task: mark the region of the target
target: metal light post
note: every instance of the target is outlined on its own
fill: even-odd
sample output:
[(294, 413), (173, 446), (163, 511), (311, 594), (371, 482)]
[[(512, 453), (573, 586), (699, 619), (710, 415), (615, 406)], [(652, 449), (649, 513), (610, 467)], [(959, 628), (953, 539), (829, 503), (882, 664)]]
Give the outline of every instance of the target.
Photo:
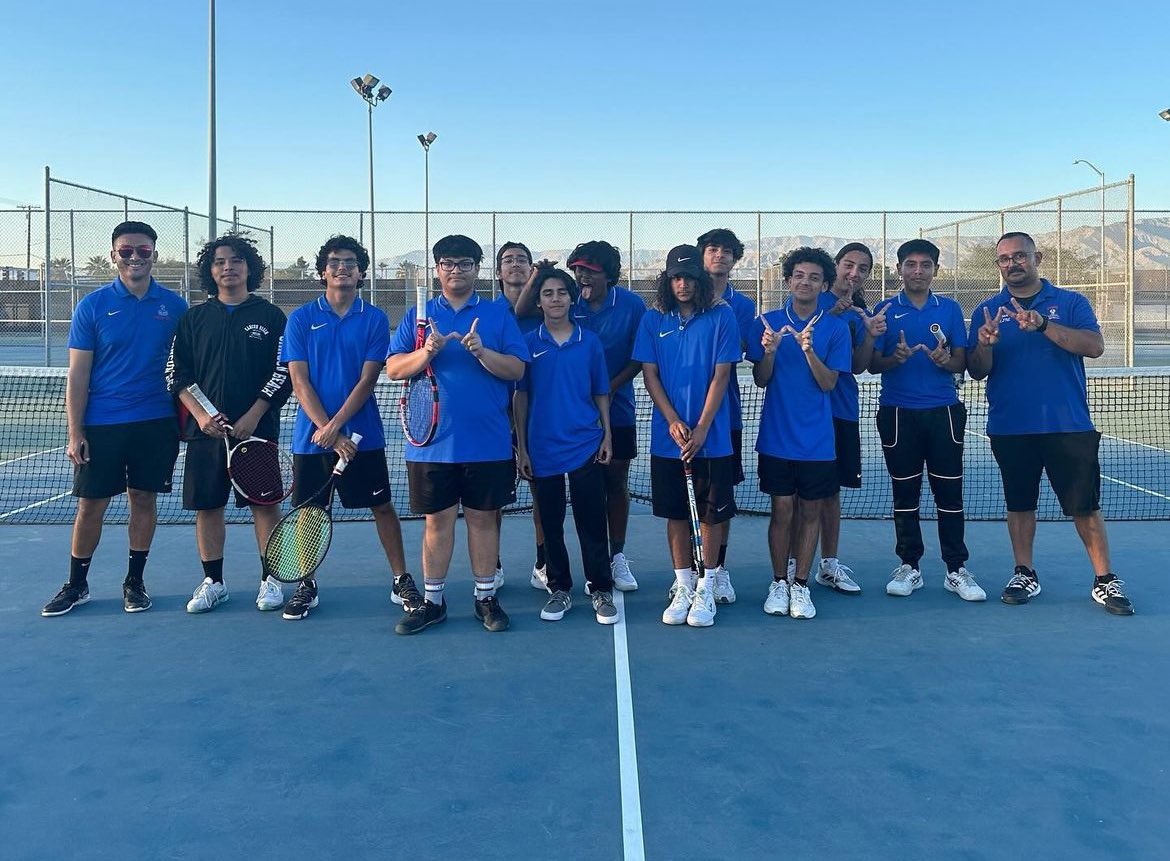
[(1092, 163), (1083, 159), (1076, 159), (1073, 164), (1084, 164), (1099, 175), (1101, 187), (1101, 210), (1100, 233), (1100, 263), (1097, 307), (1100, 307), (1105, 280), (1105, 174)]
[(208, 241), (218, 237), (217, 214), (216, 141), (216, 64), (215, 0), (209, 0), (209, 59), (208, 64), (209, 84), (208, 169), (208, 214), (209, 220)]
[(379, 79), (368, 72), (364, 77), (351, 79), (351, 86), (368, 105), (368, 141), (369, 163), (369, 206), (371, 218), (370, 223), (370, 252), (371, 262), (369, 275), (370, 279), (370, 300), (375, 301), (377, 257), (376, 259), (374, 175), (372, 117), (374, 107), (388, 98), (393, 91), (386, 85), (379, 86)]
[(431, 291), (430, 262), (431, 254), (429, 239), (429, 148), (437, 138), (437, 134), (432, 131), (425, 134), (419, 134), (417, 138), (424, 150), (424, 244), (425, 282), (428, 295)]

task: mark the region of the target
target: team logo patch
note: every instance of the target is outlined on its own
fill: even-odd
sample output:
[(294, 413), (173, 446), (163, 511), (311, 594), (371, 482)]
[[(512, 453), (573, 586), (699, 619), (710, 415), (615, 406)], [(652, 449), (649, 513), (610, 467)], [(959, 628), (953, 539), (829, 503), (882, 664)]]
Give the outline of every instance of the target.
[(1057, 306), (1050, 306), (1047, 310), (1047, 318), (1050, 320), (1059, 320), (1060, 316), (1056, 307)]
[(250, 339), (262, 340), (269, 334), (269, 330), (261, 324), (255, 323), (246, 325), (244, 329)]
[(156, 314), (156, 319), (160, 319), (164, 320), (169, 318), (169, 310), (164, 304), (160, 304)]

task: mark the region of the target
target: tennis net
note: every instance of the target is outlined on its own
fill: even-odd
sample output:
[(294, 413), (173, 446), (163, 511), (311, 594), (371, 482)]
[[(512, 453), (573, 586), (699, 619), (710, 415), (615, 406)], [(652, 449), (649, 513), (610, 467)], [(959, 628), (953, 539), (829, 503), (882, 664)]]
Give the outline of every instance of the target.
[[(1093, 419), (1101, 433), (1102, 507), (1107, 519), (1170, 520), (1170, 368), (1144, 369), (1096, 369), (1089, 371), (1088, 390)], [(64, 368), (0, 368), (0, 523), (71, 523), (76, 505), (71, 495), (72, 469), (65, 455)], [(1001, 480), (985, 433), (987, 410), (983, 384), (966, 380), (959, 392), (969, 411), (966, 439), (964, 496), (967, 519), (997, 520), (1005, 517)], [(856, 519), (881, 519), (891, 517), (890, 487), (872, 418), (877, 409), (879, 379), (866, 375), (860, 376), (863, 487), (842, 492), (843, 517)], [(736, 489), (740, 513), (768, 514), (771, 500), (758, 490), (754, 446), (763, 396), (741, 364), (740, 381), (744, 407), (744, 470), (748, 479)], [(385, 426), (394, 503), (403, 517), (409, 516), (403, 437), (396, 417), (399, 385), (383, 379), (376, 392)], [(650, 500), (649, 453), (650, 400), (640, 386), (637, 391), (639, 452), (630, 472), (631, 493), (637, 500)], [(159, 496), (160, 523), (192, 522), (192, 513), (181, 510), (182, 452), (172, 494)], [(1060, 506), (1045, 482), (1037, 515), (1043, 519), (1061, 519)], [(112, 523), (126, 520), (125, 496), (113, 500), (107, 518)], [(522, 511), (532, 505), (527, 485), (520, 481), (513, 511)], [(289, 402), (282, 415), (282, 439), (289, 440), (296, 403)], [(926, 519), (936, 516), (929, 491), (924, 488), (922, 514)], [(368, 510), (336, 510), (341, 519), (368, 519)], [(246, 520), (247, 514), (228, 507), (229, 520)]]

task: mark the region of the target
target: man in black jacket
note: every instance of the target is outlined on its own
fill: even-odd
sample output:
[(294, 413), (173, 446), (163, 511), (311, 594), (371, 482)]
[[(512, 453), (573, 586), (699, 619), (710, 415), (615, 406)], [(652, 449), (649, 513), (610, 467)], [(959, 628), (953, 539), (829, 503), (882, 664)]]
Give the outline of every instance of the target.
[[(208, 612), (229, 597), (223, 578), (225, 527), (224, 511), (231, 488), (226, 469), (225, 429), (204, 411), (185, 387), (196, 382), (213, 405), (229, 419), (234, 437), (242, 440), (254, 435), (274, 441), (278, 440), (280, 411), (292, 392), (287, 368), (278, 359), (286, 322), (285, 314), (277, 307), (254, 293), (262, 281), (265, 265), (251, 240), (239, 235), (229, 234), (206, 243), (196, 260), (201, 281), (210, 298), (204, 303), (193, 307), (180, 319), (167, 369), (167, 388), (178, 395), (190, 413), (183, 428), (183, 437), (188, 440), (184, 469), (183, 508), (196, 511), (196, 539), (205, 577), (186, 606), (189, 613)], [(280, 518), (280, 505), (251, 505), (258, 548), (262, 557), (267, 538)], [(277, 610), (285, 603), (280, 584), (262, 571), (256, 603), (259, 610)], [(236, 508), (250, 503), (235, 493)]]

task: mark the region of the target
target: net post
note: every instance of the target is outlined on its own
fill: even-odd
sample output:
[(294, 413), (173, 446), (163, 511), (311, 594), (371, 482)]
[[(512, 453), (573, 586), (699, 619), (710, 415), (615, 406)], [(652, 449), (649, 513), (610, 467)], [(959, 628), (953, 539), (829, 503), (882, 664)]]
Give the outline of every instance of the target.
[[(50, 271), (46, 264), (45, 276), (42, 280), (42, 296), (44, 324), (44, 365), (50, 368), (52, 355), (51, 340), (51, 302)], [(50, 189), (51, 179), (49, 166), (44, 167), (44, 182), (45, 256), (47, 262), (51, 257), (51, 210)]]
[(634, 214), (631, 210), (628, 214), (628, 256), (627, 273), (628, 289), (633, 293), (634, 251)]
[(1135, 362), (1134, 287), (1134, 256), (1133, 251), (1135, 227), (1135, 177), (1131, 173), (1127, 179), (1126, 264), (1126, 283), (1125, 287), (1126, 297), (1125, 305), (1126, 311), (1126, 366), (1132, 368)]
[(756, 297), (757, 311), (762, 314), (764, 312), (763, 303), (762, 258), (762, 213), (757, 210), (756, 217), (757, 263), (756, 264)]

